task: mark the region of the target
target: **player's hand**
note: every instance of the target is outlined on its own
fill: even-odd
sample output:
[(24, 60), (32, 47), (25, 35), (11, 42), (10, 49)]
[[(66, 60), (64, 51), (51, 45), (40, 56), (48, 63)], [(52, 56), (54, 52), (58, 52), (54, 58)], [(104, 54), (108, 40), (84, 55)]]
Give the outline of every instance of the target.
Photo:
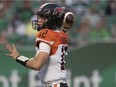
[(16, 59), (19, 55), (20, 55), (16, 48), (14, 44), (11, 45), (13, 46), (7, 45), (6, 44), (6, 48), (10, 53), (11, 54), (7, 54), (5, 55), (12, 57), (15, 61)]

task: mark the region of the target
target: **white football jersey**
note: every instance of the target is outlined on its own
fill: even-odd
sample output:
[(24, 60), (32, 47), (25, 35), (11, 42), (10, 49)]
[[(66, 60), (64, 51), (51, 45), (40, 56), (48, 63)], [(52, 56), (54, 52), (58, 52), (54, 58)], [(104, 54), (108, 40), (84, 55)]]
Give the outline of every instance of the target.
[(43, 42), (49, 45), (51, 50), (50, 51), (50, 55), (47, 62), (45, 63), (39, 71), (38, 74), (40, 80), (46, 83), (52, 83), (50, 82), (61, 80), (66, 81), (66, 70), (64, 64), (66, 63), (65, 59), (67, 54), (68, 42), (67, 36), (64, 32), (60, 31), (55, 31), (47, 29), (43, 29), (39, 31), (36, 36), (36, 48), (37, 52), (39, 49), (39, 45), (42, 41)]

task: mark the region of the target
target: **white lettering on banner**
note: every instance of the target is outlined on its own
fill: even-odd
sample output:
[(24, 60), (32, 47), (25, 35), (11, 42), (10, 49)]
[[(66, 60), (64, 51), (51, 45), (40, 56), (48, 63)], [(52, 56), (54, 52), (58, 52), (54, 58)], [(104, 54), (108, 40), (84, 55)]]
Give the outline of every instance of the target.
[(84, 87), (90, 87), (89, 79), (85, 76), (77, 76), (79, 77), (75, 77), (74, 80), (74, 87), (80, 87), (80, 83), (81, 85), (83, 82)]
[(3, 86), (1, 87), (10, 87), (10, 83), (8, 82), (11, 82), (11, 87), (18, 87), (18, 84), (21, 80), (21, 78), (22, 77), (18, 76), (18, 71), (17, 70), (13, 70), (9, 79), (5, 76), (1, 75), (0, 78), (0, 82), (2, 82)]
[(92, 87), (100, 87), (101, 86), (99, 86), (102, 81), (102, 79), (100, 75), (99, 76), (99, 71), (98, 70), (94, 70), (93, 73), (92, 77), (90, 79), (86, 76), (79, 76), (75, 77), (73, 83), (74, 81), (73, 85), (74, 83), (74, 87), (80, 87), (81, 84), (85, 85), (83, 86), (86, 87), (91, 87), (91, 86), (90, 85), (90, 84), (94, 85)]
[(93, 72), (93, 76), (91, 77), (91, 81), (93, 85), (92, 87), (99, 87), (99, 86), (102, 81), (102, 79), (100, 75), (99, 76), (99, 71), (98, 70), (94, 70)]
[[(28, 87), (41, 87), (41, 83), (38, 77), (38, 72), (33, 70), (31, 70), (27, 73), (28, 77), (25, 79), (27, 79), (27, 83), (22, 82), (23, 77), (22, 77), (18, 74), (18, 70), (14, 69), (14, 71), (13, 69), (9, 78), (8, 77), (4, 75), (0, 75), (0, 87), (1, 87), (2, 84), (2, 87), (22, 87), (18, 84), (21, 83), (28, 85)], [(84, 76), (74, 76), (74, 78), (72, 78), (72, 72), (71, 70), (67, 70), (67, 82), (69, 86), (70, 87), (72, 87), (72, 84), (73, 86), (74, 87), (81, 87), (82, 84), (84, 87), (100, 87), (100, 83), (103, 82), (103, 79), (100, 75), (98, 70), (94, 70), (92, 73), (92, 76), (90, 78), (86, 76), (82, 75)], [(73, 80), (73, 84), (72, 83)], [(115, 76), (114, 77), (115, 79)]]
[(7, 77), (4, 76), (0, 76), (0, 84), (2, 81), (3, 87), (9, 87), (9, 82), (7, 78)]
[(21, 82), (21, 77), (18, 76), (18, 71), (17, 70), (13, 70), (11, 75), (10, 78), (11, 83), (11, 87), (18, 87), (18, 83)]

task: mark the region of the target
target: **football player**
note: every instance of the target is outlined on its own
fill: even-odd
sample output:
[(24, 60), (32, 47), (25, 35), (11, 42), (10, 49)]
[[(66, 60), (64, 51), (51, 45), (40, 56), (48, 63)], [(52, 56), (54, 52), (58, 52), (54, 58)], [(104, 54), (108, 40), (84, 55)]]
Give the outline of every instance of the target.
[[(28, 68), (35, 70), (39, 71), (38, 72), (39, 79), (40, 79), (42, 83), (42, 87), (68, 87), (66, 81), (66, 72), (65, 63), (66, 63), (65, 59), (67, 55), (68, 43), (67, 35), (64, 33), (65, 27), (66, 26), (68, 22), (66, 19), (67, 15), (69, 15), (69, 12), (66, 16), (61, 6), (58, 5), (54, 3), (45, 3), (47, 4), (43, 4), (39, 9), (36, 14), (37, 16), (37, 20), (34, 20), (32, 23), (33, 28), (37, 30), (38, 32), (36, 36), (36, 54), (33, 58), (29, 58), (20, 54), (17, 50), (14, 44), (12, 46), (6, 45), (7, 50), (11, 53), (5, 55), (10, 56), (19, 63)], [(64, 31), (59, 31), (55, 29), (57, 28), (61, 28), (61, 25), (63, 29), (62, 30)], [(63, 23), (65, 24), (62, 24)]]

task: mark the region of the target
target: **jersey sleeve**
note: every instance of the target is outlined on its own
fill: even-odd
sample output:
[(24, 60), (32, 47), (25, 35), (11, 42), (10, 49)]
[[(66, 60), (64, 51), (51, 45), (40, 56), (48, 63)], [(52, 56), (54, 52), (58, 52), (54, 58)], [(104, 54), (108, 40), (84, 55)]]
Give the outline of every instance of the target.
[(55, 38), (54, 40), (55, 35), (53, 31), (48, 29), (43, 29), (39, 31), (36, 36), (36, 44), (42, 42), (46, 43), (51, 46), (54, 42)]

